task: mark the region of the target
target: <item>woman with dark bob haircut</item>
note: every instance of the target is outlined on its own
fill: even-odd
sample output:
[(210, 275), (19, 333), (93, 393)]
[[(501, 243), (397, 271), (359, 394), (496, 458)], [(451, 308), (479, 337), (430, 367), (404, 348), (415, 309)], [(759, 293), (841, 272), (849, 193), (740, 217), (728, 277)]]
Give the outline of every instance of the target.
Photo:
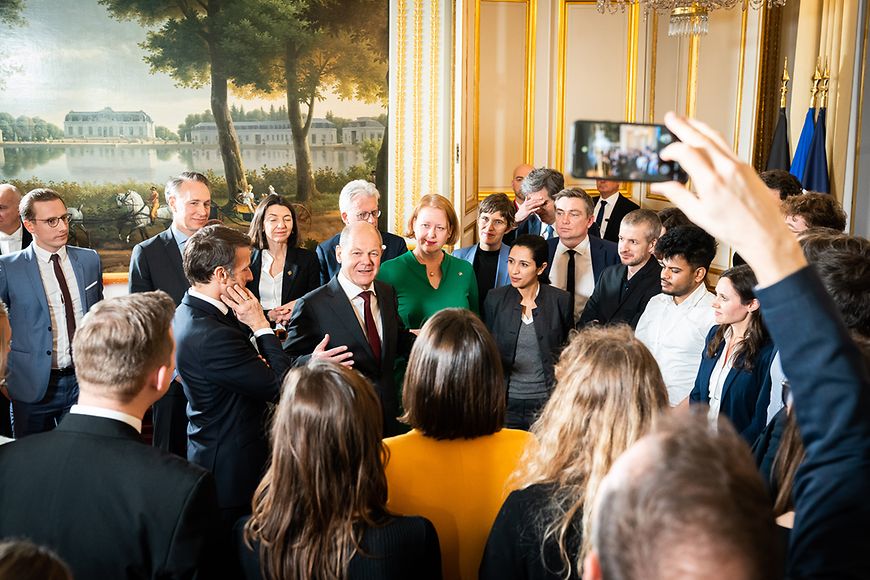
[(253, 216), (248, 234), (253, 243), (250, 268), (254, 278), (246, 287), (257, 296), (271, 323), (283, 323), (288, 320), (295, 300), (320, 286), (319, 262), (314, 252), (298, 247), (299, 233), (296, 213), (291, 203), (281, 196), (270, 194), (259, 203)]
[(493, 339), (480, 319), (467, 309), (449, 308), (436, 313), (425, 324), (411, 351), (404, 384), (403, 403), (406, 412), (402, 419), (413, 428), (409, 433), (384, 440), (390, 452), (386, 468), (389, 493), (388, 508), (402, 514), (421, 514), (433, 522), (440, 538), (443, 570), (446, 578), (476, 579), (487, 535), (502, 502), (509, 490), (505, 484), (531, 438), (527, 432), (502, 428), (505, 412), (505, 388), (499, 352)]
[(394, 516), (386, 510), (387, 486), (383, 463), (387, 452), (381, 440), (382, 418), (379, 400), (370, 383), (357, 372), (334, 363), (314, 360), (304, 367), (294, 368), (285, 378), (280, 399), (271, 427), (272, 450), (270, 465), (253, 498), (251, 516), (236, 526), (237, 541), (245, 578), (279, 580), (367, 578), (401, 579), (406, 578), (442, 578), (438, 539), (432, 524), (424, 518)]
[(566, 291), (550, 286), (546, 273), (549, 256), (549, 245), (542, 237), (534, 235), (521, 235), (515, 241), (508, 258), (508, 270), (510, 285), (495, 289), (489, 292), (485, 301), (483, 317), (500, 350), (507, 386), (507, 427), (528, 430), (546, 403), (554, 383), (554, 365), (573, 325), (573, 313), (570, 306), (570, 295)]

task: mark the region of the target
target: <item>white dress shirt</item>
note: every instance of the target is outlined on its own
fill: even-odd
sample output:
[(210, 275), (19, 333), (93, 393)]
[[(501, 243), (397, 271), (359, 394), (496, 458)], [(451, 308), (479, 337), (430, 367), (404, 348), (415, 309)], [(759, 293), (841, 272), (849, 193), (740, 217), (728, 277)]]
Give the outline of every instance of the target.
[(602, 202), (606, 202), (604, 209), (604, 214), (602, 222), (600, 226), (600, 235), (603, 239), (607, 229), (611, 215), (615, 206), (619, 194), (615, 193), (605, 200), (602, 196), (600, 196), (594, 208), (593, 213), (594, 218), (597, 222), (598, 213), (599, 213)]
[[(551, 224), (547, 224), (541, 220), (541, 230), (540, 235), (546, 240), (557, 237), (555, 230), (555, 223)], [(552, 227), (552, 234), (549, 230), (550, 227)]]
[[(733, 366), (734, 358), (734, 353), (730, 346), (732, 339), (730, 326), (726, 331), (725, 344), (723, 349), (711, 373), (708, 385), (709, 408), (708, 413), (708, 419), (711, 424), (715, 425), (720, 411), (722, 394), (726, 380)], [(724, 356), (730, 351), (729, 357)]]
[(588, 235), (580, 244), (573, 248), (566, 247), (560, 240), (556, 248), (550, 273), (551, 285), (571, 292), (572, 290), (567, 288), (567, 268), (569, 257), (566, 253), (569, 249), (573, 249), (576, 253), (574, 260), (575, 273), (574, 302), (574, 320), (578, 319), (594, 289), (595, 283), (590, 247)]
[(715, 324), (712, 304), (715, 296), (708, 291), (703, 283), (678, 306), (672, 296), (664, 294), (655, 295), (649, 302), (637, 325), (635, 336), (646, 345), (657, 361), (667, 387), (671, 406), (675, 406), (684, 400), (692, 390), (709, 330)]
[(6, 234), (0, 231), (0, 253), (5, 255), (22, 250), (23, 226), (19, 226), (17, 230), (11, 234)]
[(770, 423), (774, 417), (785, 405), (783, 398), (783, 384), (787, 379), (782, 368), (781, 360), (779, 351), (777, 351), (772, 361), (769, 373), (771, 378), (771, 390), (770, 401), (767, 410), (766, 424)]
[(270, 310), (282, 305), (283, 270), (281, 270), (274, 276), (270, 275), (270, 270), (274, 261), (272, 254), (264, 248), (261, 252), (261, 269), (259, 286), (258, 287), (261, 305), (264, 310)]
[[(41, 278), (48, 303), (53, 338), (52, 351), (52, 368), (61, 369), (69, 367), (73, 364), (71, 345), (66, 322), (66, 312), (60, 287), (54, 272), (54, 267), (50, 260), (52, 254), (37, 244), (33, 244)], [(81, 300), (78, 284), (65, 245), (57, 253), (72, 301), (72, 307), (76, 320), (76, 327), (78, 327), (83, 315)]]
[[(365, 303), (363, 298), (359, 296), (365, 289), (356, 285), (339, 271), (337, 278), (340, 285), (350, 301), (359, 322), (363, 331), (363, 335), (367, 336), (366, 332), (365, 317)], [(383, 333), (382, 324), (377, 296), (374, 283), (368, 290), (372, 293), (370, 303), (372, 313), (379, 337), (383, 340)]]
[(119, 421), (128, 424), (141, 434), (142, 428), (142, 420), (131, 415), (114, 410), (101, 407), (74, 404), (69, 411), (72, 414), (78, 414), (106, 418)]

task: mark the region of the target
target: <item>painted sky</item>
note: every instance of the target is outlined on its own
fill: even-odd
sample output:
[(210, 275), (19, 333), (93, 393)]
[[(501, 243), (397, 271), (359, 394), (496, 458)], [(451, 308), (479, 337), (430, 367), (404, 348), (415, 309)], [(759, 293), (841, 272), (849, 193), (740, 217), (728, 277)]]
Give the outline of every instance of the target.
[[(151, 74), (138, 44), (144, 40), (147, 30), (134, 22), (120, 22), (109, 17), (107, 10), (94, 0), (25, 0), (25, 26), (10, 29), (0, 26), (0, 53), (6, 64), (15, 66), (18, 70), (6, 79), (6, 89), (0, 92), (0, 110), (15, 115), (38, 116), (61, 127), (65, 114), (71, 110), (97, 110), (107, 107), (117, 110), (143, 110), (150, 114), (156, 125), (163, 125), (174, 131), (189, 113), (201, 112), (209, 107), (209, 87), (199, 89), (177, 88), (166, 73)], [(377, 116), (385, 111), (381, 106), (346, 100), (331, 96), (315, 105), (315, 116), (322, 117), (330, 110), (341, 117)], [(244, 105), (248, 110), (262, 106), (268, 110), (272, 103), (277, 108), (284, 101), (242, 100), (230, 95), (230, 102)]]

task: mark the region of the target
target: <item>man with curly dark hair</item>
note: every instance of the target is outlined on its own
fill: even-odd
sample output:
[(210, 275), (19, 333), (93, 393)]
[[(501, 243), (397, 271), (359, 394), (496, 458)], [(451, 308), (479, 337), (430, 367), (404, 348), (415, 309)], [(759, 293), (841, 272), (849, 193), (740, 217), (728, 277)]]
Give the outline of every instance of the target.
[(650, 350), (658, 362), (668, 390), (670, 405), (675, 406), (684, 401), (692, 390), (703, 350), (707, 333), (714, 324), (713, 311), (711, 307), (714, 297), (707, 289), (704, 282), (716, 252), (716, 240), (697, 226), (678, 226), (668, 230), (656, 243), (656, 251), (662, 263), (661, 280), (662, 294), (651, 298), (637, 325), (636, 335)]

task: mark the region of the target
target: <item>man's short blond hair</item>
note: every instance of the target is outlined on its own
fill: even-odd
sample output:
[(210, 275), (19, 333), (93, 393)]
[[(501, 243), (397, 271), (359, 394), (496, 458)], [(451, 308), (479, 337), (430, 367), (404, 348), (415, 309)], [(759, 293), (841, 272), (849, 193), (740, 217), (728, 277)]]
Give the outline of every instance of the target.
[(138, 395), (144, 383), (146, 375), (157, 368), (171, 364), (173, 345), (170, 330), (175, 308), (173, 300), (163, 290), (144, 293), (138, 293), (102, 301), (92, 308), (83, 318), (76, 331), (73, 343), (73, 356), (76, 366), (76, 374), (82, 390), (94, 388), (93, 394), (127, 403)]

